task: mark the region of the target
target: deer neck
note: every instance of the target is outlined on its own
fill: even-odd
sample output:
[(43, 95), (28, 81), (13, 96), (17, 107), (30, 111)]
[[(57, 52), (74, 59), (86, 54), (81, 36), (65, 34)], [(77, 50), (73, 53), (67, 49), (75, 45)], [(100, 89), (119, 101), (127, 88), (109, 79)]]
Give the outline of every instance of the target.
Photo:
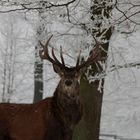
[(54, 116), (58, 116), (59, 120), (63, 123), (64, 126), (68, 128), (73, 129), (74, 126), (78, 123), (81, 118), (82, 114), (82, 109), (81, 102), (79, 96), (75, 97), (77, 98), (72, 99), (65, 96), (61, 96), (59, 95), (63, 95), (62, 90), (60, 94), (60, 90), (57, 89), (59, 88), (57, 88), (54, 94), (54, 99), (53, 97), (54, 102), (53, 102), (55, 106), (55, 112), (53, 113), (57, 114)]

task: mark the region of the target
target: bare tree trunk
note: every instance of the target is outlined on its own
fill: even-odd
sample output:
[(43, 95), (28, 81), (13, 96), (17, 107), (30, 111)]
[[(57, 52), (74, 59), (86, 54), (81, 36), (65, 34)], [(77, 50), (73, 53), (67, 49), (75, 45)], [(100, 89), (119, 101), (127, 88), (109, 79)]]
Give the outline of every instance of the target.
[(7, 67), (7, 46), (5, 50), (4, 63), (3, 73), (3, 77), (2, 81), (3, 79), (3, 84), (2, 97), (2, 102), (6, 102), (5, 98), (6, 90), (6, 81)]
[[(33, 102), (37, 102), (41, 100), (42, 100), (43, 96), (43, 62), (40, 58), (39, 56), (39, 52), (40, 46), (39, 45), (41, 44), (37, 43), (37, 45), (35, 47), (35, 57), (34, 70), (35, 68), (34, 73), (34, 97)], [(40, 11), (38, 17), (39, 15), (40, 20), (40, 24), (37, 30), (37, 36), (40, 40), (42, 37), (42, 35), (45, 29), (45, 24), (43, 24), (43, 16), (42, 18), (43, 13), (44, 12)]]
[(15, 46), (14, 41), (16, 41), (12, 38), (14, 33), (13, 24), (14, 23), (11, 23), (9, 29), (8, 39), (6, 35), (6, 37), (7, 45), (6, 43), (6, 48), (4, 54), (4, 60), (3, 75), (3, 89), (2, 98), (2, 102), (10, 102), (10, 96), (11, 96), (13, 92), (14, 78), (15, 75), (14, 74), (15, 70), (14, 72), (15, 68), (15, 48), (14, 44)]
[[(99, 140), (100, 126), (101, 113), (102, 105), (103, 93), (104, 79), (93, 81), (95, 82), (89, 83), (89, 82), (85, 76), (83, 76), (81, 80), (81, 94), (83, 102), (84, 108), (83, 118), (77, 127), (74, 134), (73, 140)], [(111, 0), (101, 1), (103, 0), (94, 0), (92, 1), (91, 10), (91, 18), (95, 26), (91, 29), (89, 29), (93, 31), (91, 33), (94, 39), (95, 38), (101, 38), (100, 43), (102, 47), (101, 57), (107, 57), (107, 54), (109, 45), (109, 41), (112, 34), (112, 27), (106, 28), (103, 29), (102, 24), (103, 16), (107, 19), (109, 18), (112, 10), (112, 6), (108, 6), (108, 2)], [(94, 75), (103, 71), (102, 67), (99, 62), (95, 64), (93, 64), (92, 69), (90, 73), (90, 75), (94, 76)], [(104, 43), (103, 39), (107, 41), (107, 43)], [(100, 92), (98, 89), (100, 85)]]
[[(35, 68), (34, 73), (34, 97), (33, 102), (36, 102), (42, 100), (43, 96), (43, 62), (39, 57), (39, 52), (38, 54), (39, 50), (39, 45), (37, 42), (37, 46), (35, 48), (35, 57), (34, 70)], [(40, 29), (39, 30), (37, 33), (37, 36), (40, 36), (41, 32), (40, 33)], [(38, 28), (42, 28), (40, 27)]]

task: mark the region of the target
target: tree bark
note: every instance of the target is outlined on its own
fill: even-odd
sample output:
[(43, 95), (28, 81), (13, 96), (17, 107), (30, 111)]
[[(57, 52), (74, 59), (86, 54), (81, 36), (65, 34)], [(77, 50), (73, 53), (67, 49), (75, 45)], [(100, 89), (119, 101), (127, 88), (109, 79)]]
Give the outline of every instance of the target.
[[(39, 56), (39, 52), (40, 46), (39, 45), (41, 44), (37, 43), (37, 45), (35, 47), (35, 55), (34, 70), (34, 97), (33, 102), (37, 102), (41, 100), (42, 100), (43, 96), (43, 62), (40, 58)], [(42, 38), (42, 34), (44, 30), (45, 27), (44, 26), (46, 25), (42, 24), (42, 19), (43, 21), (42, 16), (42, 11), (40, 11), (38, 16), (40, 19), (40, 24), (37, 30), (37, 36), (39, 39)]]
[(82, 120), (80, 122), (75, 131), (73, 140), (98, 140), (99, 135), (98, 137), (100, 126), (100, 117), (102, 100), (102, 96), (103, 94), (98, 91), (97, 92), (99, 81), (95, 81), (94, 83), (89, 83), (89, 82), (84, 76), (81, 80), (81, 93), (83, 105), (84, 107)]
[(35, 50), (35, 57), (34, 70), (35, 68), (34, 73), (34, 97), (33, 102), (37, 102), (41, 100), (42, 100), (43, 96), (43, 64), (42, 60), (39, 59), (38, 52), (38, 48), (36, 45)]
[[(102, 105), (103, 93), (104, 79), (93, 81), (95, 82), (89, 83), (88, 79), (84, 76), (83, 76), (81, 80), (81, 86), (80, 84), (81, 90), (81, 96), (83, 103), (84, 108), (83, 117), (79, 124), (76, 128), (74, 133), (73, 140), (99, 140), (100, 126), (101, 115)], [(112, 27), (107, 28), (103, 28), (102, 22), (101, 19), (103, 20), (103, 19), (102, 15), (108, 19), (110, 16), (112, 10), (112, 6), (108, 6), (108, 4), (109, 0), (104, 1), (100, 0), (94, 0), (92, 1), (91, 12), (91, 19), (95, 26), (91, 29), (89, 29), (93, 31), (91, 33), (94, 39), (95, 38), (101, 38), (100, 42), (98, 43), (102, 45), (101, 57), (103, 58), (107, 58), (107, 54), (109, 45), (109, 41), (112, 34)], [(103, 71), (102, 66), (99, 64), (101, 63), (97, 63), (92, 65), (92, 70), (90, 70), (90, 75), (94, 76), (94, 75)], [(101, 89), (100, 91), (98, 90), (99, 84), (100, 84)], [(108, 42), (104, 43), (104, 41), (105, 40)], [(94, 18), (95, 16), (96, 18), (96, 19)], [(103, 12), (104, 9), (104, 13)]]

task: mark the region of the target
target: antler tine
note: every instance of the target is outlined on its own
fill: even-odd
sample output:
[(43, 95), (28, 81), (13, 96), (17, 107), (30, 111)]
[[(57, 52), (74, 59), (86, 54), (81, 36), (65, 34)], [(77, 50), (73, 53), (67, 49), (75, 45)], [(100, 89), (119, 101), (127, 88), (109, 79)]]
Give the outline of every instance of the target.
[[(59, 66), (62, 65), (59, 61), (58, 62), (56, 56), (54, 61), (50, 56), (48, 52), (48, 46), (49, 42), (53, 35), (51, 35), (47, 41), (45, 45), (44, 45), (39, 41), (40, 44), (43, 48), (43, 50), (41, 50), (40, 49), (39, 54), (42, 59), (45, 59), (49, 61), (54, 64)], [(54, 53), (52, 48), (53, 56), (54, 58)]]
[(96, 47), (92, 50), (91, 51), (88, 58), (85, 62), (80, 65), (77, 66), (78, 69), (80, 69), (86, 66), (86, 67), (93, 63), (94, 62), (100, 60), (99, 57), (100, 57), (101, 49), (100, 51), (99, 47)]
[(43, 50), (39, 50), (39, 55), (41, 59), (45, 59), (44, 55), (43, 51), (44, 53), (44, 46), (41, 42), (40, 40), (39, 42), (40, 44), (43, 48)]
[(80, 59), (81, 51), (81, 49), (77, 58), (76, 67), (80, 66), (79, 65)]
[(50, 41), (53, 36), (52, 34), (47, 41), (45, 45), (45, 47), (47, 47)]
[(49, 42), (53, 35), (51, 35), (47, 41), (45, 45), (45, 47), (41, 42), (40, 40), (39, 42), (40, 44), (43, 48), (43, 50), (41, 50), (40, 49), (39, 54), (42, 59), (49, 59), (48, 48), (48, 46)]
[(62, 65), (58, 59), (56, 57), (54, 52), (54, 48), (52, 48), (52, 55), (55, 61), (60, 65)]
[(65, 64), (63, 56), (62, 46), (60, 46), (60, 55), (62, 64), (65, 66)]
[(80, 65), (77, 66), (77, 69), (80, 69), (86, 66), (86, 67), (90, 65), (91, 63), (89, 59), (88, 60), (84, 62)]

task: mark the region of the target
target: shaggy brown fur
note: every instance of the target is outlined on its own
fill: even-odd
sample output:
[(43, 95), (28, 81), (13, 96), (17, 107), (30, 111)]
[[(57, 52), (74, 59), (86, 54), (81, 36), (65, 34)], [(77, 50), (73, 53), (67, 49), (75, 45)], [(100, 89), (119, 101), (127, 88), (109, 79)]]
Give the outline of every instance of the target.
[(79, 121), (81, 117), (82, 113), (82, 109), (80, 101), (78, 98), (69, 103), (69, 99), (67, 99), (61, 103), (57, 99), (57, 95), (58, 95), (57, 90), (52, 98), (47, 98), (37, 103), (31, 104), (17, 104), (1, 103), (0, 106), (0, 140), (71, 140), (74, 127)]
[[(0, 105), (0, 140), (71, 140), (74, 128), (81, 118), (82, 114), (82, 106), (79, 97), (79, 87), (78, 76), (76, 79), (75, 75), (76, 73), (73, 68), (69, 68), (69, 70), (65, 71), (65, 76), (61, 76), (61, 79), (57, 87), (53, 97), (49, 98), (47, 98), (37, 103), (31, 104), (23, 104), (1, 103)], [(72, 81), (71, 85), (69, 85), (65, 84), (66, 80)]]

